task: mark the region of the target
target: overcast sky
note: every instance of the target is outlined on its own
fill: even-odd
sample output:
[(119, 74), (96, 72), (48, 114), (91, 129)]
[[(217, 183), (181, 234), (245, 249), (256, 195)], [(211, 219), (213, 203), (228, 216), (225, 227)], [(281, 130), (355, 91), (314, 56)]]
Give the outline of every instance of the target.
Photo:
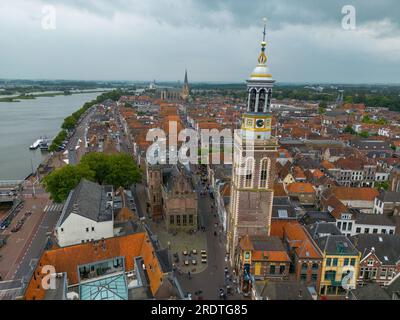
[[(268, 63), (274, 77), (279, 82), (393, 83), (400, 83), (400, 1), (392, 0), (222, 0), (0, 0), (0, 78), (106, 80), (183, 80), (184, 70), (188, 69), (189, 81), (208, 81), (241, 82), (247, 78), (257, 62), (262, 34), (262, 17), (268, 17)], [(356, 30), (345, 30), (342, 26), (342, 6), (352, 4), (356, 10)], [(52, 26), (46, 11), (50, 4), (55, 8), (55, 29), (43, 29), (42, 25)]]

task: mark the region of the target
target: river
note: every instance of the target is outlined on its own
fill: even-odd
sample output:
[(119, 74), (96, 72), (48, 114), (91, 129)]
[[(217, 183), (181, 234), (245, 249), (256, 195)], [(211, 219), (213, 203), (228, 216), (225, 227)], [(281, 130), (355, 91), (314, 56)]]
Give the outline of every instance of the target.
[(44, 159), (47, 153), (43, 153), (38, 149), (34, 151), (29, 150), (29, 146), (41, 136), (46, 136), (52, 138), (60, 131), (60, 127), (64, 119), (82, 106), (86, 102), (94, 99), (102, 93), (85, 93), (64, 96), (64, 95), (52, 97), (40, 97), (33, 100), (21, 100), (20, 102), (8, 103), (0, 103), (0, 180), (22, 180), (32, 172), (32, 165), (35, 170)]

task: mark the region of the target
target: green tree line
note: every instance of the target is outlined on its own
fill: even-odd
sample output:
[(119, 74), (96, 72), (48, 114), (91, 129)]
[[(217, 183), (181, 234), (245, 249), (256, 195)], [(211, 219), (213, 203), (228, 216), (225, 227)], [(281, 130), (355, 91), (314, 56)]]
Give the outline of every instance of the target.
[(82, 179), (86, 179), (100, 184), (111, 185), (115, 188), (122, 187), (129, 187), (133, 184), (139, 182), (141, 178), (141, 172), (130, 155), (124, 154), (107, 155), (103, 153), (89, 153), (84, 155), (80, 163), (76, 165), (67, 165), (50, 173), (42, 180), (47, 192), (51, 193), (51, 198), (56, 202), (63, 202), (68, 196), (69, 192), (77, 186)]
[(67, 137), (67, 132), (73, 130), (76, 126), (79, 120), (85, 112), (93, 106), (101, 103), (109, 99), (114, 101), (118, 101), (121, 96), (125, 94), (125, 92), (119, 89), (107, 92), (100, 95), (95, 99), (91, 101), (85, 103), (81, 108), (76, 111), (71, 115), (65, 118), (63, 123), (61, 127), (62, 129), (55, 139), (53, 141), (49, 148), (49, 151), (52, 152), (56, 151)]

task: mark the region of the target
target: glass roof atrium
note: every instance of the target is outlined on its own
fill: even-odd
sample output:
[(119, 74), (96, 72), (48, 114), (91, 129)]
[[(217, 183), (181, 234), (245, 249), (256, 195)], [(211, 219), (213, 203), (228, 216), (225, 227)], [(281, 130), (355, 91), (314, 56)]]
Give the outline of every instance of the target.
[(128, 288), (124, 272), (116, 275), (115, 274), (110, 276), (99, 279), (95, 279), (92, 281), (86, 281), (85, 283), (81, 283), (79, 287), (81, 300), (128, 300)]

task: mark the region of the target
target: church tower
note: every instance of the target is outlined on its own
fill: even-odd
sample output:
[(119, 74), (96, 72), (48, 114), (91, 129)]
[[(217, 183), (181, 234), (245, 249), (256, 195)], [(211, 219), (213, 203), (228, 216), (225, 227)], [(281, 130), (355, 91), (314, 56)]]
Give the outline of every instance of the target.
[(231, 188), (231, 202), (228, 222), (227, 249), (230, 255), (231, 264), (235, 265), (238, 258), (237, 251), (239, 240), (246, 236), (269, 235), (270, 231), (273, 196), (273, 187), (275, 175), (275, 166), (278, 144), (276, 139), (271, 136), (272, 121), (271, 106), (272, 89), (275, 82), (266, 64), (267, 63), (265, 33), (265, 25), (261, 46), (261, 52), (258, 59), (258, 63), (247, 82), (247, 110), (242, 116), (241, 130), (236, 130), (234, 138), (234, 152)]
[(188, 80), (187, 71), (188, 70), (185, 70), (185, 74), (184, 83), (182, 90), (181, 96), (183, 100), (188, 100), (190, 96), (190, 89)]

